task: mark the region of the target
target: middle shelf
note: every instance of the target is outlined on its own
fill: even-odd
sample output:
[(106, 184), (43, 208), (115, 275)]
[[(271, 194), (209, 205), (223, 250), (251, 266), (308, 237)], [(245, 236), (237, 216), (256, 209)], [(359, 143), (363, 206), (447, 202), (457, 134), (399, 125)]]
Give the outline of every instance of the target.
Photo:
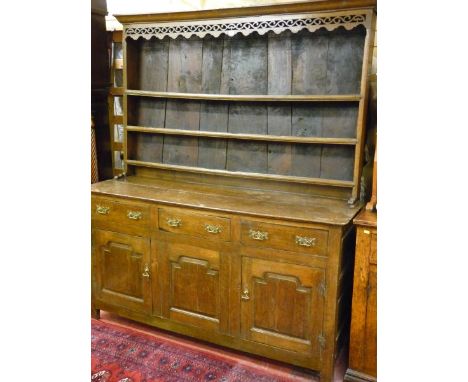
[(198, 100), (217, 101), (241, 101), (264, 102), (347, 102), (359, 102), (362, 97), (358, 94), (341, 95), (335, 94), (311, 95), (272, 95), (252, 94), (246, 95), (224, 94), (191, 93), (179, 92), (162, 92), (139, 90), (126, 90), (125, 94), (133, 96), (141, 96), (157, 98), (176, 99)]
[(352, 138), (340, 138), (318, 137), (285, 136), (276, 135), (254, 134), (232, 133), (207, 131), (175, 129), (155, 127), (127, 126), (127, 131), (129, 131), (167, 135), (188, 136), (196, 137), (219, 138), (245, 140), (291, 143), (318, 144), (345, 145), (356, 145), (358, 139)]

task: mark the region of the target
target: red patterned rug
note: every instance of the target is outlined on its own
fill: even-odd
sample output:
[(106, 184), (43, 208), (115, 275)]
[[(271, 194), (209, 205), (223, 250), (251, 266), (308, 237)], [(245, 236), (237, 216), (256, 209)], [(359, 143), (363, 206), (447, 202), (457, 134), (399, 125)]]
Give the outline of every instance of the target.
[(290, 374), (282, 370), (237, 362), (233, 357), (228, 357), (220, 353), (206, 351), (188, 346), (182, 342), (178, 343), (172, 339), (143, 333), (132, 329), (92, 319), (91, 351), (92, 359), (92, 382), (193, 382), (197, 381), (230, 382), (266, 382), (317, 381), (314, 377), (302, 373), (294, 369), (289, 370)]

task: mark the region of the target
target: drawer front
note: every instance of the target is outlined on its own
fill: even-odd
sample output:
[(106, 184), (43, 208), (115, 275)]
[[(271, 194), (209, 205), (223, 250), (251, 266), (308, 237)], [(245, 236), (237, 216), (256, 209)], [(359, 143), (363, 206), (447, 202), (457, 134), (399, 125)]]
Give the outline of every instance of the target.
[(174, 233), (178, 233), (208, 238), (223, 241), (231, 241), (231, 226), (230, 219), (183, 210), (168, 208), (160, 208), (158, 212), (160, 230)]
[(242, 221), (241, 226), (241, 242), (249, 246), (273, 248), (292, 251), (320, 255), (327, 255), (328, 237), (328, 231), (324, 230), (283, 225), (252, 221)]
[(150, 229), (150, 210), (149, 206), (144, 204), (114, 199), (98, 198), (92, 198), (92, 210), (91, 212), (94, 226), (98, 228), (138, 235), (149, 235)]

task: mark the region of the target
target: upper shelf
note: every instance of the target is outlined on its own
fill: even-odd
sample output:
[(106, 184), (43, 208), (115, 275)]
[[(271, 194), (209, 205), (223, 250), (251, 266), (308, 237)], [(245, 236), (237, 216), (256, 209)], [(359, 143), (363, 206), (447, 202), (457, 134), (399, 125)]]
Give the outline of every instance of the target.
[(361, 100), (361, 96), (357, 94), (343, 95), (243, 95), (221, 94), (182, 93), (178, 92), (161, 92), (137, 90), (126, 90), (125, 94), (133, 96), (142, 96), (158, 98), (177, 99), (205, 100), (212, 101), (233, 101), (268, 102), (358, 102)]

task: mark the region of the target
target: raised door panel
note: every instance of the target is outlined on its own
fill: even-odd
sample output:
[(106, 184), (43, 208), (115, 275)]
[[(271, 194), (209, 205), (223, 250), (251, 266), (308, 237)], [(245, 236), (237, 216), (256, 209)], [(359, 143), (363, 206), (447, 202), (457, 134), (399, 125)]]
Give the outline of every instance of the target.
[(291, 351), (303, 353), (311, 357), (312, 361), (318, 367), (320, 359), (320, 339), (322, 332), (324, 297), (323, 291), (325, 279), (325, 269), (270, 261), (248, 257), (242, 258), (241, 325), (242, 336), (246, 339)]
[(95, 268), (94, 274), (95, 282), (95, 298), (108, 304), (127, 308), (135, 312), (150, 313), (152, 304), (151, 299), (150, 246), (150, 240), (146, 239), (108, 231), (94, 230), (94, 256), (93, 260)]
[(163, 242), (161, 246), (162, 263), (164, 268), (163, 291), (163, 316), (178, 322), (210, 331), (219, 332), (225, 332), (227, 325), (227, 319), (228, 309), (227, 304), (226, 263), (218, 250), (197, 247), (190, 245), (174, 242)]

